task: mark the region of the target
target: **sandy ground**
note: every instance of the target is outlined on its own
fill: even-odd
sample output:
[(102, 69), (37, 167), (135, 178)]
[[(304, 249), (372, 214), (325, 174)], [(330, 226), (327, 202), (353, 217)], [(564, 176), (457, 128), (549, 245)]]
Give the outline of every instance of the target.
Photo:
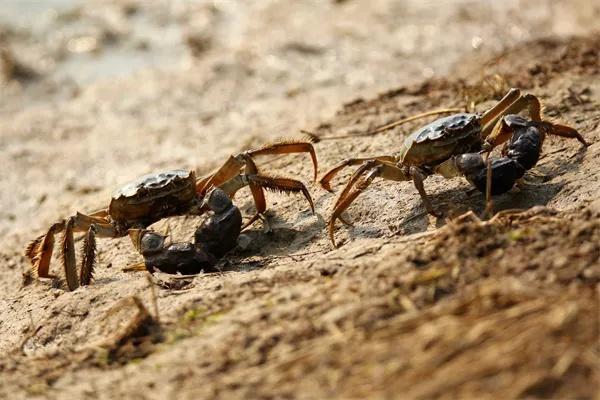
[[(447, 397), (478, 398), (594, 398), (599, 389), (600, 165), (600, 34), (596, 28), (600, 10), (593, 2), (519, 1), (494, 2), (349, 0), (301, 2), (144, 2), (132, 1), (19, 3), (9, 1), (0, 13), (0, 162), (6, 169), (0, 177), (0, 352), (0, 397), (11, 398), (415, 398)], [(313, 216), (302, 197), (268, 194), (270, 233), (264, 233), (260, 221), (244, 234), (246, 245), (227, 255), (221, 265), (227, 272), (181, 280), (158, 274), (150, 284), (145, 273), (123, 273), (120, 268), (139, 260), (128, 239), (100, 240), (95, 284), (70, 293), (48, 281), (23, 284), (23, 273), (30, 267), (22, 254), (25, 244), (58, 218), (106, 206), (115, 187), (144, 173), (170, 168), (194, 168), (201, 174), (219, 165), (228, 155), (281, 137), (299, 137), (302, 128), (322, 136), (363, 131), (404, 116), (443, 107), (490, 107), (510, 85), (531, 91), (545, 100), (547, 114), (574, 125), (592, 145), (585, 150), (575, 141), (548, 139), (543, 157), (521, 186), (495, 199), (496, 211), (519, 208), (528, 211), (481, 222), (483, 198), (462, 179), (427, 178), (426, 189), (445, 218), (426, 217), (412, 183), (376, 183), (347, 212), (354, 225), (337, 227), (338, 250), (331, 248), (324, 227), (335, 197), (312, 183), (309, 157), (295, 156), (260, 161), (265, 171), (298, 176), (308, 184), (318, 211)], [(321, 172), (347, 156), (389, 154), (422, 120), (377, 136), (316, 143)], [(155, 229), (169, 229), (176, 239), (189, 241), (199, 219), (180, 217), (156, 224)], [(246, 192), (235, 199), (245, 215), (252, 215), (252, 204)]]

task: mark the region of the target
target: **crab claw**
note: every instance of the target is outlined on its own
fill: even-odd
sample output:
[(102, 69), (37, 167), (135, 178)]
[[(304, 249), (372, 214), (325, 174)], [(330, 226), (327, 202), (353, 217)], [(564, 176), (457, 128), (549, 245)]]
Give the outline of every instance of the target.
[(222, 213), (227, 210), (233, 206), (232, 202), (228, 195), (219, 187), (216, 187), (211, 190), (208, 193), (204, 198), (201, 205), (202, 209), (210, 210), (216, 213)]
[(128, 233), (133, 244), (136, 249), (139, 253), (143, 255), (157, 252), (164, 248), (166, 236), (164, 236), (154, 231), (143, 229), (129, 229)]

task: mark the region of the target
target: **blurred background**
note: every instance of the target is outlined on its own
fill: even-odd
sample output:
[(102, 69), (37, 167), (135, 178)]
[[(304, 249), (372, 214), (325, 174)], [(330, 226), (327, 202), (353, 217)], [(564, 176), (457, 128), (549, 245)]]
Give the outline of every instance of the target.
[[(446, 74), (470, 52), (499, 51), (516, 43), (544, 36), (579, 34), (597, 24), (600, 5), (595, 1), (523, 0), (491, 1), (454, 0), (436, 1), (401, 0), (309, 0), (290, 2), (278, 0), (245, 1), (241, 0), (187, 0), (161, 1), (117, 0), (3, 0), (0, 9), (0, 45), (2, 49), (2, 66), (3, 96), (21, 97), (20, 101), (3, 101), (2, 111), (25, 106), (31, 102), (59, 99), (77, 95), (81, 88), (98, 81), (120, 78), (144, 69), (157, 69), (202, 74), (207, 85), (219, 85), (220, 80), (236, 81), (235, 93), (222, 87), (229, 97), (213, 101), (220, 111), (233, 103), (264, 98), (295, 97), (313, 113), (324, 109), (329, 113), (341, 99), (369, 94), (410, 81)], [(312, 101), (303, 99), (309, 92)], [(199, 63), (207, 69), (197, 69)]]

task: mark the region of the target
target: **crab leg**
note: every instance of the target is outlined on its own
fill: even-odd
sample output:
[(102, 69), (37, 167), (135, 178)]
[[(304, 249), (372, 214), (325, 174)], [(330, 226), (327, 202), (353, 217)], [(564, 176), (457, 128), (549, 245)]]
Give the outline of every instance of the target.
[(100, 218), (104, 220), (104, 222), (109, 215), (109, 210), (107, 209), (102, 209), (88, 214), (89, 217)]
[(246, 223), (241, 227), (244, 229), (250, 225), (260, 217), (266, 210), (266, 204), (262, 188), (269, 190), (284, 192), (288, 193), (297, 192), (301, 192), (309, 203), (312, 212), (314, 215), (314, 204), (309, 192), (302, 182), (290, 178), (282, 177), (274, 177), (259, 175), (250, 175), (249, 180), (252, 187), (259, 189), (261, 196), (262, 203), (257, 205), (257, 213)]
[(375, 178), (377, 173), (377, 169), (371, 169), (366, 176), (361, 177), (356, 184), (356, 188), (352, 191), (349, 190), (343, 198), (339, 198), (336, 207), (335, 207), (328, 223), (328, 229), (329, 237), (333, 247), (338, 247), (335, 241), (334, 232), (336, 218), (344, 221), (341, 217), (341, 215), (350, 205), (370, 184)]
[(337, 164), (332, 168), (321, 178), (319, 182), (323, 188), (328, 191), (333, 192), (330, 185), (330, 181), (343, 169), (348, 166), (354, 165), (358, 165), (362, 164), (366, 161), (376, 160), (382, 162), (394, 163), (396, 159), (392, 156), (380, 156), (378, 157), (350, 158), (343, 160)]
[(312, 213), (314, 213), (314, 204), (309, 192), (303, 183), (297, 180), (290, 178), (259, 175), (251, 175), (247, 178), (253, 183), (268, 190), (278, 191), (291, 193), (294, 192), (299, 192), (303, 194), (310, 206)]
[(64, 220), (56, 223), (54, 223), (49, 229), (46, 234), (42, 235), (31, 242), (29, 244), (26, 249), (25, 254), (30, 260), (32, 264), (32, 270), (38, 277), (47, 278), (53, 277), (49, 273), (49, 267), (52, 255), (54, 244), (54, 235), (64, 228), (65, 224)]
[(427, 176), (418, 168), (414, 167), (410, 167), (409, 174), (412, 179), (415, 186), (422, 200), (424, 206), (427, 212), (432, 215), (439, 218), (442, 214), (434, 210), (430, 200), (428, 196), (425, 191), (423, 183)]
[(318, 161), (312, 143), (306, 141), (288, 140), (266, 145), (246, 152), (250, 156), (285, 154), (298, 153), (308, 153), (310, 154), (314, 169), (314, 181), (316, 181), (318, 172)]
[(96, 252), (95, 229), (96, 224), (92, 224), (88, 229), (84, 238), (82, 249), (82, 259), (80, 273), (80, 284), (85, 286), (89, 284), (93, 276), (93, 271), (95, 260)]
[(256, 169), (252, 156), (284, 154), (299, 153), (306, 152), (310, 154), (314, 169), (314, 181), (317, 178), (318, 164), (315, 151), (312, 143), (305, 141), (292, 141), (279, 142), (267, 145), (254, 149), (229, 157), (227, 161), (214, 173), (197, 181), (197, 192), (204, 194), (213, 186), (218, 186), (222, 183), (232, 178), (239, 173), (242, 168), (250, 166), (250, 170), (246, 172), (251, 174), (252, 166)]
[(89, 230), (90, 226), (94, 226), (95, 232), (96, 233), (103, 237), (120, 237), (116, 233), (116, 231), (107, 219), (84, 214), (77, 212), (74, 218), (74, 230), (78, 232), (85, 232)]
[[(262, 216), (266, 210), (266, 200), (263, 191), (259, 188), (255, 193), (260, 193), (260, 197), (254, 196), (255, 206), (257, 211), (247, 222), (243, 224), (241, 229), (243, 230), (252, 224)], [(253, 190), (253, 196), (255, 192)]]
[(334, 206), (334, 208), (343, 200), (352, 188), (355, 183), (362, 177), (366, 171), (371, 169), (382, 163), (377, 160), (371, 159), (363, 163), (350, 177), (344, 188), (339, 195)]
[[(338, 197), (334, 205), (334, 209), (346, 195), (350, 190), (355, 182), (363, 175), (365, 171), (377, 165), (382, 164), (388, 164), (393, 166), (395, 165), (390, 162), (394, 160), (394, 158), (390, 156), (381, 156), (383, 157), (356, 159), (357, 160), (366, 160), (350, 177), (346, 185)], [(346, 225), (351, 226), (352, 224), (340, 215), (338, 219)], [(325, 184), (329, 186), (327, 181)], [(347, 160), (344, 161), (353, 160), (351, 159)], [(390, 161), (386, 161), (388, 158)], [(322, 180), (326, 178), (324, 177)]]
[(76, 289), (79, 285), (77, 277), (76, 263), (73, 236), (73, 224), (74, 218), (70, 217), (66, 222), (61, 243), (61, 256), (65, 272), (65, 275), (68, 289), (72, 291)]
[(218, 186), (240, 173), (240, 170), (245, 166), (245, 162), (237, 157), (230, 156), (224, 164), (215, 172), (208, 176), (198, 180), (196, 186), (196, 191), (203, 196), (211, 187)]
[(576, 139), (585, 146), (589, 146), (589, 144), (577, 130), (568, 126), (560, 124), (552, 124), (552, 126), (548, 133), (557, 136), (567, 138), (571, 138)]
[[(104, 218), (96, 215), (103, 215), (103, 211), (97, 211), (90, 216), (78, 213), (74, 216), (56, 223), (51, 226), (46, 234), (39, 237), (29, 244), (25, 253), (32, 263), (33, 271), (38, 277), (49, 278), (54, 277), (48, 273), (52, 255), (54, 242), (54, 235), (63, 230), (61, 242), (61, 257), (69, 290), (75, 290), (79, 285), (79, 281), (83, 285), (89, 284), (92, 276), (95, 257), (95, 233), (107, 237), (115, 237), (119, 236), (112, 225)], [(79, 278), (77, 274), (73, 235), (73, 232), (82, 232), (86, 232), (81, 252), (82, 256), (82, 263)]]
[(112, 238), (121, 236), (114, 227), (108, 220), (103, 218), (85, 215), (78, 212), (74, 218), (74, 230), (86, 232), (81, 250), (81, 267), (79, 277), (81, 285), (88, 285), (93, 277), (93, 271), (95, 263), (96, 251), (96, 235), (103, 237), (108, 237)]
[(377, 176), (387, 180), (400, 181), (404, 181), (414, 179), (405, 169), (400, 167), (376, 160), (370, 160), (362, 166), (355, 172), (337, 200), (332, 214), (328, 223), (329, 237), (334, 247), (336, 247), (334, 236), (335, 221), (341, 217), (341, 215), (350, 205), (371, 183)]
[(519, 99), (520, 95), (520, 90), (516, 88), (511, 88), (503, 98), (495, 105), (483, 114), (481, 118), (481, 123), (482, 127), (490, 126), (494, 126), (501, 117), (506, 114), (505, 110), (512, 104)]
[[(246, 223), (242, 225), (242, 230), (246, 228), (256, 221), (266, 210), (266, 201), (263, 189), (260, 186), (253, 182), (249, 181), (249, 187), (254, 200), (256, 211), (255, 215)], [(258, 169), (251, 156), (246, 157), (247, 164), (245, 170), (246, 173), (255, 175), (258, 174)]]
[[(314, 214), (314, 204), (309, 192), (303, 183), (294, 179), (282, 177), (275, 177), (260, 175), (255, 175), (241, 174), (218, 186), (232, 199), (238, 190), (246, 186), (253, 186), (260, 191), (263, 200), (264, 196), (262, 189), (272, 190), (290, 193), (295, 192), (301, 192), (308, 201), (312, 211)], [(242, 227), (244, 229), (259, 218), (263, 214), (266, 209), (266, 201), (257, 204), (257, 213)]]

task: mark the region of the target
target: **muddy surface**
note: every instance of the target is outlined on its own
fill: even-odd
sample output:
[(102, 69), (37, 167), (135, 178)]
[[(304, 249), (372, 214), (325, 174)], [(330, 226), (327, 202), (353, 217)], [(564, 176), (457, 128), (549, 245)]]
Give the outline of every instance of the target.
[[(592, 2), (508, 1), (503, 3), (458, 1), (436, 2), (346, 1), (284, 3), (276, 1), (252, 2), (50, 2), (52, 7), (24, 9), (13, 4), (0, 12), (0, 162), (6, 169), (0, 177), (0, 352), (0, 397), (13, 398), (333, 398), (594, 398), (600, 386), (599, 308), (600, 256), (600, 32), (593, 30), (600, 11)], [(301, 178), (311, 190), (318, 211), (313, 215), (302, 197), (268, 193), (270, 233), (259, 222), (244, 233), (243, 244), (221, 261), (223, 272), (185, 278), (122, 272), (124, 266), (140, 261), (128, 239), (100, 239), (94, 284), (69, 293), (55, 281), (23, 281), (29, 266), (23, 255), (24, 246), (58, 218), (106, 206), (114, 189), (138, 175), (167, 168), (191, 168), (202, 174), (220, 165), (228, 155), (283, 137), (302, 137), (301, 128), (322, 137), (357, 133), (415, 113), (452, 106), (486, 110), (512, 86), (531, 91), (544, 101), (546, 114), (576, 127), (591, 145), (585, 149), (575, 140), (548, 138), (543, 156), (518, 187), (494, 199), (496, 218), (481, 220), (485, 200), (462, 179), (427, 178), (425, 187), (443, 218), (427, 217), (413, 184), (376, 181), (347, 211), (353, 226), (337, 225), (338, 249), (333, 249), (326, 236), (326, 223), (334, 197), (312, 182), (309, 157), (289, 156), (258, 160), (262, 171)], [(321, 173), (345, 157), (387, 154), (424, 121), (413, 122), (376, 136), (315, 142)], [(169, 230), (176, 240), (190, 240), (199, 218), (177, 217), (155, 224), (155, 230)], [(241, 191), (235, 199), (246, 217), (253, 214), (251, 196)], [(61, 274), (59, 259), (53, 260), (52, 271)], [(347, 173), (333, 181), (338, 190)]]

